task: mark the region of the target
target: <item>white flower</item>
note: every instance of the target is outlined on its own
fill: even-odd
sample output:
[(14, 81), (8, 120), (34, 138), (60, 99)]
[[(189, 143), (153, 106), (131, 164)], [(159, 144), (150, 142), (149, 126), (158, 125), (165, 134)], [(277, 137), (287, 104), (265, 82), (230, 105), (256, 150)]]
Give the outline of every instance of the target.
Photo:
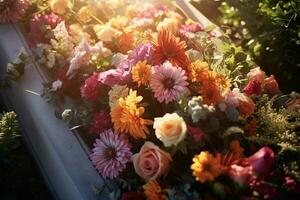
[(84, 39), (83, 39), (79, 45), (75, 48), (72, 59), (71, 59), (69, 68), (67, 72), (67, 76), (71, 76), (72, 78), (73, 73), (81, 67), (81, 63), (84, 61), (88, 60), (90, 58), (94, 55), (104, 56), (105, 54), (109, 54), (108, 49), (107, 49), (103, 47), (103, 43), (101, 41), (92, 46)]
[(65, 13), (67, 9), (71, 8), (72, 5), (70, 1), (68, 0), (51, 0), (50, 3), (50, 7), (52, 11), (58, 14), (63, 14)]
[(54, 52), (50, 52), (47, 56), (48, 62), (47, 60), (46, 66), (49, 68), (53, 68), (55, 64), (56, 58), (55, 57), (55, 53)]
[(176, 145), (184, 139), (186, 135), (187, 130), (187, 126), (183, 118), (181, 117), (176, 113), (171, 113), (173, 114), (166, 113), (163, 117), (157, 118), (154, 119), (154, 122), (153, 127), (155, 130), (156, 137), (161, 141), (163, 142), (164, 146), (169, 147), (172, 145)]
[(94, 27), (94, 31), (95, 31), (98, 38), (100, 40), (104, 42), (110, 42), (115, 38), (119, 37), (121, 34), (121, 32), (113, 28), (109, 25), (95, 25)]
[(53, 91), (57, 91), (60, 87), (61, 89), (62, 83), (60, 80), (57, 80), (53, 82), (52, 85), (52, 89), (51, 90)]
[(57, 25), (55, 29), (53, 29), (54, 37), (56, 39), (51, 39), (51, 44), (54, 50), (65, 53), (67, 55), (71, 55), (74, 46), (71, 41), (72, 40), (68, 33), (64, 20)]
[(153, 19), (147, 18), (134, 18), (132, 21), (133, 26), (131, 27), (136, 28), (138, 27), (143, 28), (150, 27), (153, 23)]

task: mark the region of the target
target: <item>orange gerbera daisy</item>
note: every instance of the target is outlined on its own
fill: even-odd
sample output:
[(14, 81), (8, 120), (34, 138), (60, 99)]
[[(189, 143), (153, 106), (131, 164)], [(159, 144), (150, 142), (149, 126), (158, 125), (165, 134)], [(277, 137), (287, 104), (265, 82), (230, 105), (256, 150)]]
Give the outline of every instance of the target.
[(221, 101), (222, 99), (221, 90), (220, 92), (220, 87), (213, 82), (215, 81), (209, 81), (209, 80), (202, 84), (201, 83), (200, 89), (200, 93), (203, 99), (203, 102), (208, 105), (215, 105)]
[(193, 158), (193, 162), (194, 162), (191, 166), (192, 171), (193, 169), (193, 174), (196, 178), (196, 180), (201, 182), (202, 183), (206, 182), (207, 181), (212, 181), (222, 173), (222, 167), (219, 162), (218, 159), (214, 158), (210, 153), (206, 151), (202, 151), (199, 155), (197, 155)]
[(189, 66), (189, 71), (188, 69), (189, 74), (189, 78), (194, 82), (204, 82), (208, 80), (210, 70), (207, 62), (203, 62), (199, 60), (198, 60), (194, 62)]
[(148, 81), (150, 80), (151, 72), (151, 66), (146, 63), (148, 62), (144, 61), (140, 61), (135, 65), (134, 65), (131, 72), (132, 74), (132, 78), (134, 82), (137, 82), (139, 87), (142, 85), (147, 85)]
[(128, 51), (133, 49), (134, 47), (135, 42), (134, 35), (133, 31), (123, 31), (119, 38), (119, 43), (120, 49), (122, 53), (127, 53)]
[(118, 100), (118, 104), (112, 109), (110, 114), (111, 114), (112, 121), (114, 124), (114, 129), (119, 132), (124, 133), (128, 133), (136, 139), (137, 139), (141, 138), (146, 139), (146, 134), (149, 134), (149, 129), (148, 131), (147, 125), (152, 125), (154, 121), (141, 118), (145, 110), (144, 107), (138, 107), (138, 103), (143, 99), (141, 96), (137, 96), (137, 92), (132, 90), (130, 90), (129, 95), (125, 98), (121, 98)]
[(157, 39), (157, 43), (153, 43), (153, 63), (157, 65), (161, 64), (168, 60), (169, 61), (175, 66), (185, 69), (189, 66), (190, 62), (186, 54), (185, 53), (186, 43), (183, 41), (181, 41), (177, 38), (170, 32), (167, 30), (161, 30), (158, 34)]
[(216, 84), (222, 87), (223, 91), (228, 91), (230, 89), (231, 85), (231, 80), (227, 77), (221, 74), (216, 73), (215, 78), (215, 80)]
[[(210, 87), (202, 88), (202, 93), (206, 93), (207, 91), (208, 98), (211, 94), (215, 94), (210, 92), (212, 91), (210, 90), (214, 90), (217, 98), (221, 96), (217, 94), (220, 94), (221, 92), (229, 90), (231, 85), (230, 79), (223, 75), (218, 73), (211, 70), (210, 69), (207, 62), (203, 62), (203, 61), (198, 60), (190, 64), (188, 72), (189, 76), (189, 77), (192, 82), (198, 82), (203, 85), (206, 86), (213, 85)], [(218, 89), (219, 91), (218, 93), (216, 90), (213, 89)], [(200, 92), (201, 94), (201, 89)]]
[(152, 180), (147, 183), (147, 184), (143, 186), (144, 192), (147, 198), (147, 200), (166, 200), (168, 199), (166, 195), (156, 180)]

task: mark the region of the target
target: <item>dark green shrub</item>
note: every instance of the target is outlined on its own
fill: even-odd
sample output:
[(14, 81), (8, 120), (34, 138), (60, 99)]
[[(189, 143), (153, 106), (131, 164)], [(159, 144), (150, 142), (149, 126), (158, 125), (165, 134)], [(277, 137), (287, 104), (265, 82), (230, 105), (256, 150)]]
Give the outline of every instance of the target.
[[(220, 26), (221, 26), (225, 33), (229, 35), (235, 44), (242, 46), (245, 51), (249, 52), (255, 60), (257, 64), (261, 66), (267, 73), (274, 74), (279, 83), (282, 90), (288, 92), (295, 90), (299, 91), (300, 79), (299, 80), (300, 72), (300, 4), (299, 0), (222, 0), (218, 1), (204, 0), (199, 0), (192, 3), (210, 19)], [(211, 10), (216, 10), (217, 8), (218, 12)], [(213, 13), (212, 17), (209, 13)]]

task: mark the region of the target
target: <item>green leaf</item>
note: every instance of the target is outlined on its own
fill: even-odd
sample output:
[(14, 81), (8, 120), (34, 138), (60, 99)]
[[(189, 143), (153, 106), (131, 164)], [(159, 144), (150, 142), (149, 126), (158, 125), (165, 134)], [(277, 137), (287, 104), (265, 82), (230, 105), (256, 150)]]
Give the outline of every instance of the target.
[(184, 141), (180, 142), (177, 146), (177, 149), (183, 153), (186, 154), (188, 153), (187, 148), (187, 143)]
[(216, 25), (212, 24), (207, 26), (206, 26), (204, 30), (206, 32), (210, 32), (216, 29)]

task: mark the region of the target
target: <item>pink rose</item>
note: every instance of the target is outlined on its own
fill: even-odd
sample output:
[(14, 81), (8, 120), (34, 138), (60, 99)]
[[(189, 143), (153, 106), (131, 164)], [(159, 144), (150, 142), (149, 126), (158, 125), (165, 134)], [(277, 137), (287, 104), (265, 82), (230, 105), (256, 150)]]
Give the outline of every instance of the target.
[(245, 94), (250, 95), (254, 95), (258, 96), (262, 94), (264, 87), (263, 89), (263, 85), (264, 81), (263, 83), (260, 82), (256, 79), (250, 79), (248, 83), (243, 90)]
[(242, 114), (245, 117), (247, 117), (253, 114), (255, 110), (255, 104), (251, 98), (247, 96), (242, 93), (240, 93), (237, 97), (239, 103), (238, 104), (238, 109)]
[(98, 73), (94, 73), (93, 75), (86, 79), (84, 84), (80, 89), (82, 98), (89, 100), (96, 100), (100, 95), (100, 88), (101, 84), (98, 80), (99, 75)]
[(286, 105), (289, 110), (293, 110), (299, 106), (300, 106), (300, 98), (294, 97), (292, 98), (288, 101)]
[(271, 168), (275, 161), (275, 154), (271, 148), (267, 147), (264, 147), (262, 148), (254, 154), (248, 158), (248, 161), (252, 167), (254, 172), (258, 175), (260, 175), (267, 174), (271, 169)]
[(169, 168), (169, 164), (172, 159), (169, 153), (166, 152), (162, 150), (157, 146), (151, 142), (147, 141), (141, 148), (139, 153), (133, 155), (132, 158), (134, 167), (137, 174), (144, 179), (148, 181), (149, 180), (154, 180), (158, 178), (163, 175), (166, 175)]
[(273, 75), (271, 75), (271, 76), (265, 79), (265, 88), (269, 94), (274, 95), (280, 93), (279, 87), (277, 82)]
[(250, 71), (247, 75), (247, 76), (249, 79), (250, 80), (254, 80), (254, 79), (258, 81), (259, 83), (263, 84), (266, 77), (265, 71), (264, 73), (260, 68), (261, 67), (257, 67), (255, 68), (250, 70)]
[(229, 173), (230, 178), (241, 185), (243, 185), (247, 184), (250, 180), (252, 176), (252, 167), (250, 166), (242, 166), (235, 164), (234, 164), (230, 166)]
[(248, 79), (249, 77), (249, 81), (248, 83), (244, 89), (244, 92), (248, 95), (260, 95), (263, 91), (265, 83), (266, 74), (258, 67), (255, 68), (250, 70), (250, 71), (247, 75)]

